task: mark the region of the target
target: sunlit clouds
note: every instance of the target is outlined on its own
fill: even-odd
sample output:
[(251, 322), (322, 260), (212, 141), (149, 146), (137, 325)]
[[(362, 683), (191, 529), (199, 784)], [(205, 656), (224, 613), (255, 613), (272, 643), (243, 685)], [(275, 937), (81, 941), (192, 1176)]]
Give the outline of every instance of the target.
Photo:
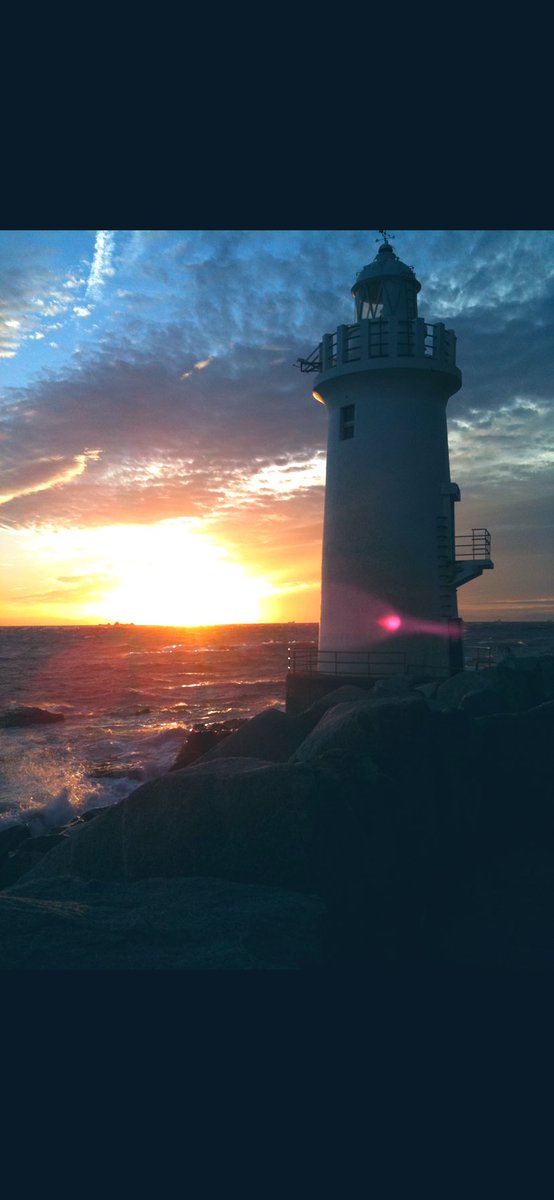
[(210, 363), (213, 359), (209, 357), (202, 361), (198, 362), (194, 364), (193, 369), (185, 371), (181, 376), (181, 380), (185, 380), (191, 378), (194, 370), (198, 371), (204, 369), (209, 366)]
[[(327, 414), (311, 395), (315, 377), (302, 375), (291, 365), (314, 348), (322, 334), (354, 319), (350, 289), (357, 273), (376, 253), (372, 231), (104, 231), (18, 231), (1, 233), (0, 351), (2, 378), (0, 397), (0, 559), (2, 566), (0, 622), (102, 620), (164, 621), (223, 620), (318, 620)], [(551, 331), (554, 320), (554, 234), (550, 231), (396, 231), (395, 248), (421, 280), (420, 313), (428, 320), (445, 320), (456, 332), (464, 386), (448, 405), (451, 471), (463, 494), (456, 513), (459, 532), (485, 526), (492, 531), (495, 570), (459, 593), (463, 614), (472, 617), (527, 613), (554, 616), (554, 434)]]
[(276, 463), (262, 466), (245, 479), (243, 490), (246, 494), (286, 497), (312, 487), (322, 487), (325, 481), (325, 457), (322, 451), (304, 461), (291, 459), (283, 463)]
[[(31, 495), (70, 483), (83, 474), (89, 460), (96, 461), (100, 458), (100, 450), (91, 450), (75, 456), (72, 461), (65, 463), (61, 456), (54, 456), (50, 459), (38, 460), (34, 463), (28, 464), (27, 471), (19, 471), (19, 483), (14, 491), (0, 492), (0, 505), (4, 505), (20, 497)], [(4, 475), (4, 482), (9, 481), (10, 472), (8, 468)], [(26, 484), (24, 478), (26, 473), (29, 478)]]

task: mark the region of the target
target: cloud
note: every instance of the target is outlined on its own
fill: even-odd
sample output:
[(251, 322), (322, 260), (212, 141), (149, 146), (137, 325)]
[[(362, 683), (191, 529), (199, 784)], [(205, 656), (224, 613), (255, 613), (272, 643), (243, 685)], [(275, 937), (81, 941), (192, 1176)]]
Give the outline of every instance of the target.
[[(270, 389), (260, 365), (268, 359), (264, 353), (238, 348), (223, 362), (214, 359), (209, 370), (194, 371), (185, 393), (180, 379), (181, 345), (175, 334), (165, 334), (161, 344), (139, 355), (127, 348), (127, 359), (115, 358), (113, 345), (80, 355), (81, 370), (66, 368), (62, 376), (45, 378), (18, 396), (5, 427), (10, 436), (3, 452), (15, 475), (4, 491), (14, 497), (2, 505), (2, 524), (12, 527), (51, 522), (92, 526), (116, 520), (136, 522), (188, 516), (198, 517), (234, 528), (242, 519), (246, 503), (256, 513), (260, 531), (274, 516), (275, 503), (289, 503), (291, 495), (313, 485), (313, 456), (323, 450), (326, 434), (325, 414), (306, 392), (304, 379), (289, 366), (294, 354), (291, 346), (285, 365), (273, 371)], [(75, 472), (62, 489), (51, 486), (57, 467), (44, 479), (26, 475), (30, 465), (62, 455), (65, 466), (79, 464), (83, 446), (102, 446), (102, 458), (91, 472)], [(277, 485), (274, 493), (269, 483), (272, 468)]]
[(74, 306), (73, 309), (74, 314), (79, 318), (85, 318), (91, 315), (91, 309), (87, 307), (81, 306)]
[(181, 380), (184, 380), (192, 377), (194, 369), (198, 371), (204, 369), (212, 362), (212, 357), (210, 356), (204, 360), (194, 363), (193, 368), (190, 370), (186, 371), (180, 376)]
[[(11, 472), (7, 470), (4, 475), (4, 483), (8, 482), (8, 490), (0, 493), (0, 505), (4, 505), (14, 500), (41, 492), (69, 483), (83, 474), (89, 460), (97, 461), (100, 451), (87, 451), (77, 455), (71, 460), (66, 460), (60, 455), (47, 459), (39, 459)], [(12, 489), (9, 488), (10, 474), (13, 476)]]
[[(0, 244), (0, 270), (2, 277), (2, 288), (0, 298), (0, 358), (14, 359), (27, 340), (41, 341), (50, 327), (46, 320), (49, 316), (62, 317), (75, 298), (60, 287), (60, 277), (63, 272), (56, 270), (47, 247), (24, 247), (19, 243), (8, 238)], [(62, 322), (57, 322), (58, 328), (62, 326)]]
[(115, 243), (115, 235), (113, 231), (99, 230), (96, 235), (94, 255), (87, 285), (87, 294), (99, 294), (105, 282), (106, 277), (113, 276), (115, 272), (112, 266), (112, 259)]

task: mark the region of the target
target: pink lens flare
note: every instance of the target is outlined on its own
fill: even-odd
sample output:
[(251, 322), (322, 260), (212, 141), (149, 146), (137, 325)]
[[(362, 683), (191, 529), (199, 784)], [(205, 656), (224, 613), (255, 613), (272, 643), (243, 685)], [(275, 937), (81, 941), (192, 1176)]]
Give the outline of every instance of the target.
[(395, 632), (402, 626), (402, 620), (398, 615), (392, 614), (379, 619), (378, 623), (381, 627), (389, 632)]

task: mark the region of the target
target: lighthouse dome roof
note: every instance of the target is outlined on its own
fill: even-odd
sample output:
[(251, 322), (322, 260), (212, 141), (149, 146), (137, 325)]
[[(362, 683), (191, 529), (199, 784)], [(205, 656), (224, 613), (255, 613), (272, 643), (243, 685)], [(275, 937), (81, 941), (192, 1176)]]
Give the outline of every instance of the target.
[(374, 260), (369, 264), (363, 267), (357, 275), (352, 289), (353, 295), (360, 285), (368, 281), (391, 279), (400, 279), (409, 280), (416, 288), (416, 293), (421, 290), (421, 286), (415, 275), (413, 268), (402, 262), (395, 253), (390, 243), (385, 242), (380, 248)]

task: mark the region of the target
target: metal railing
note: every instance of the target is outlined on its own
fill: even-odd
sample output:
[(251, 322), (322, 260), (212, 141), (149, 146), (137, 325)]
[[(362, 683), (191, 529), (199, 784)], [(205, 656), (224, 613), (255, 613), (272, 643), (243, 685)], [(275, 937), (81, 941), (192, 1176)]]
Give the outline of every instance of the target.
[(326, 371), (351, 363), (391, 357), (416, 358), (429, 358), (446, 368), (455, 368), (456, 350), (456, 338), (454, 332), (446, 329), (443, 323), (430, 324), (422, 318), (408, 319), (376, 318), (362, 321), (352, 325), (344, 325), (332, 334), (326, 334), (320, 344), (305, 358), (297, 358), (295, 365), (303, 372)]
[(298, 358), (294, 365), (300, 368), (301, 371), (306, 373), (313, 372), (321, 372), (321, 343), (319, 343), (307, 358)]
[(487, 528), (473, 528), (470, 533), (455, 536), (455, 554), (456, 560), (490, 560), (491, 556), (491, 535)]
[(288, 671), (293, 674), (310, 674), (317, 673), (343, 675), (361, 675), (377, 678), (406, 673), (407, 661), (406, 653), (401, 651), (320, 651), (317, 646), (310, 644), (295, 644), (288, 647)]
[(480, 668), (493, 668), (496, 664), (496, 648), (491, 645), (483, 645), (481, 646), (477, 646), (477, 650), (474, 667), (477, 672)]

